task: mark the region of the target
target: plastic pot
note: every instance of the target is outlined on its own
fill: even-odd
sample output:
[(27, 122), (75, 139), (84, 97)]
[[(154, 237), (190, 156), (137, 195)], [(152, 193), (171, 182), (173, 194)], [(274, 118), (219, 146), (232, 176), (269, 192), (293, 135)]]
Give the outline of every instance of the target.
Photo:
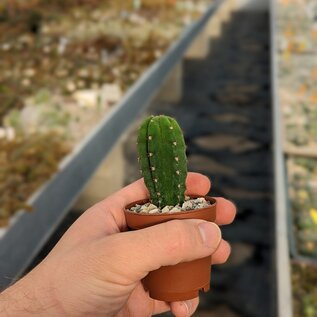
[[(157, 270), (150, 272), (143, 280), (143, 284), (146, 290), (148, 290), (151, 298), (167, 302), (176, 301), (180, 301), (194, 298), (198, 296), (200, 290), (207, 292), (210, 287), (211, 261), (211, 257), (209, 256), (204, 258), (171, 266), (162, 267)], [(137, 204), (141, 205), (150, 201), (148, 200), (142, 200), (136, 201), (126, 206), (125, 211), (126, 222), (130, 230), (137, 230), (161, 223), (176, 219), (200, 219), (212, 222), (216, 220), (216, 200), (208, 196), (204, 196), (206, 200), (210, 201), (211, 205), (205, 208), (175, 213), (157, 214), (141, 214), (129, 211), (129, 209)], [(189, 196), (196, 199), (199, 196)]]

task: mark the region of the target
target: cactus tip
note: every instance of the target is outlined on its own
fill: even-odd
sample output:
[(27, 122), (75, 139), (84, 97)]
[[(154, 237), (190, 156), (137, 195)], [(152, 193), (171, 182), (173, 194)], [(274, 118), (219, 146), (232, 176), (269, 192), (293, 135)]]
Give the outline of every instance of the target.
[[(187, 173), (186, 154), (184, 140), (181, 130), (174, 119), (166, 116), (159, 116), (155, 117), (151, 116), (144, 121), (140, 128), (137, 141), (140, 160), (142, 169), (141, 173), (144, 178), (145, 183), (150, 193), (150, 199), (155, 205), (162, 206), (172, 205), (184, 202), (184, 193), (186, 186), (185, 182)], [(170, 173), (174, 176), (171, 180)]]

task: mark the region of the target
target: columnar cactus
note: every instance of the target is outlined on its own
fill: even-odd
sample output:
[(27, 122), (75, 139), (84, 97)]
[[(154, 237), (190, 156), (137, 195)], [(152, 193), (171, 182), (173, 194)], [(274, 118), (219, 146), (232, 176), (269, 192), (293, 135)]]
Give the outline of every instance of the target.
[(161, 208), (168, 205), (172, 206), (183, 203), (185, 198), (185, 184), (187, 173), (187, 162), (185, 150), (186, 148), (182, 132), (176, 120), (167, 116), (161, 115), (159, 116), (149, 116), (141, 125), (139, 131), (137, 145), (139, 156), (139, 161), (142, 175), (150, 194), (150, 201)]

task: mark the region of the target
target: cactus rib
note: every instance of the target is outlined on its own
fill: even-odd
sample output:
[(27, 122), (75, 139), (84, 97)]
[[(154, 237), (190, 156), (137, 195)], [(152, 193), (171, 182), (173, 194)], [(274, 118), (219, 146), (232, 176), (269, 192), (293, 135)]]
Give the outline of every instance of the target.
[(142, 124), (139, 131), (138, 140), (138, 147), (140, 167), (141, 168), (145, 183), (149, 191), (151, 202), (161, 207), (163, 206), (181, 204), (184, 200), (186, 187), (185, 184), (187, 173), (187, 161), (185, 151), (185, 144), (182, 132), (176, 120), (170, 117), (161, 115), (162, 116), (152, 116), (146, 119)]

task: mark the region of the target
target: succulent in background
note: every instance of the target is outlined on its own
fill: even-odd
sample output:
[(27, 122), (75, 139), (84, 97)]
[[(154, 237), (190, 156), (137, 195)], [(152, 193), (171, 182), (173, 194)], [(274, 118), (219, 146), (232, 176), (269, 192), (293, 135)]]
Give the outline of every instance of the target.
[(143, 177), (150, 194), (150, 201), (158, 207), (171, 206), (184, 203), (185, 198), (187, 167), (186, 149), (183, 134), (176, 120), (168, 116), (160, 115), (158, 116), (151, 116), (144, 120), (140, 127), (138, 137), (137, 144), (140, 166)]

